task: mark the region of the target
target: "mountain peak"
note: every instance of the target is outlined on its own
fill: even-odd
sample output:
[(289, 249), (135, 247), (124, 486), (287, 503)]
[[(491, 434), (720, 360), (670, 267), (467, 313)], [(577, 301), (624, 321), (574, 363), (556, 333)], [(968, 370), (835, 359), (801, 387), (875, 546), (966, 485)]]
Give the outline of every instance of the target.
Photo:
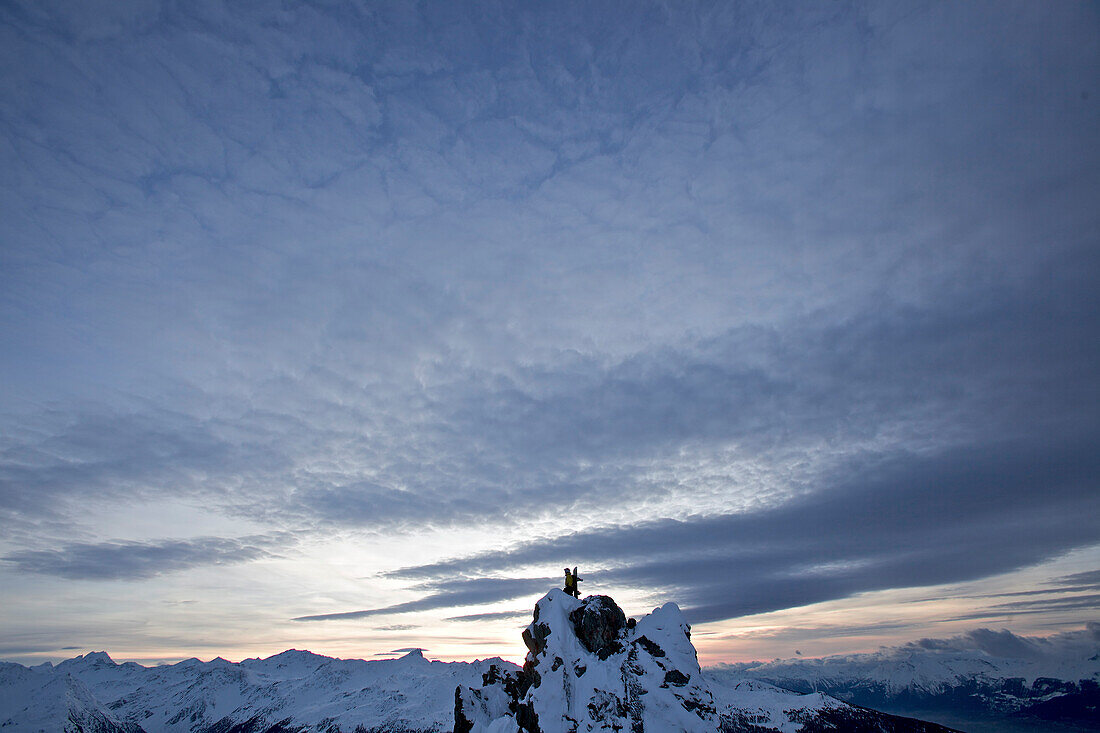
[(0, 720), (17, 720), (14, 730), (63, 730), (67, 719), (100, 733), (169, 730), (185, 733), (213, 730), (354, 730), (360, 725), (371, 730), (454, 730), (468, 733), (585, 733), (618, 730), (624, 733), (751, 731), (758, 733), (835, 730), (887, 733), (943, 733), (946, 729), (851, 706), (818, 693), (801, 695), (761, 682), (699, 672), (685, 619), (671, 603), (633, 621), (607, 596), (590, 596), (580, 601), (554, 589), (536, 605), (537, 615), (524, 633), (531, 649), (524, 670), (499, 659), (468, 663), (428, 663), (422, 649), (397, 649), (406, 656), (382, 660), (338, 660), (293, 649), (265, 660), (190, 662), (146, 668), (140, 665), (103, 666), (104, 655), (88, 655), (51, 667), (30, 668), (0, 662)]
[(265, 662), (288, 662), (296, 660), (321, 661), (329, 661), (333, 658), (316, 654), (307, 650), (289, 649), (261, 660)]
[(610, 596), (595, 595), (579, 600), (554, 588), (536, 603), (531, 624), (521, 634), (529, 652), (522, 670), (514, 674), (491, 670), (485, 677), (483, 687), (476, 689), (459, 687), (456, 691), (455, 731), (518, 728), (529, 733), (564, 730), (718, 730), (719, 722), (713, 698), (704, 681), (689, 636), (690, 629), (676, 605), (671, 603), (636, 621), (630, 620)]
[(68, 663), (79, 664), (85, 666), (89, 665), (94, 666), (118, 666), (106, 651), (97, 651), (81, 655), (69, 660)]
[(521, 671), (493, 664), (482, 676), (481, 687), (455, 687), (454, 733), (494, 733), (517, 730), (523, 733), (586, 733), (598, 731), (628, 731), (632, 733), (748, 731), (763, 733), (819, 730), (882, 731), (888, 733), (947, 733), (949, 728), (861, 709), (820, 694), (802, 695), (760, 683), (713, 687), (710, 678), (702, 673), (690, 635), (690, 627), (676, 603), (668, 603), (639, 618), (630, 620), (610, 596), (592, 595), (581, 600), (554, 588), (535, 604), (532, 621), (521, 634), (529, 652)]

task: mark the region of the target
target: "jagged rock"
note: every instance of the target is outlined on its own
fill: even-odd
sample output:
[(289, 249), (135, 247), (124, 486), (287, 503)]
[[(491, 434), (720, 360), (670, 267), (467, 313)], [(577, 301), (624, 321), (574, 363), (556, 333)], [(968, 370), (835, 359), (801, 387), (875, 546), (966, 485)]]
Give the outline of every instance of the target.
[(555, 589), (536, 603), (532, 622), (522, 633), (529, 652), (521, 671), (513, 672), (488, 671), (481, 690), (460, 689), (456, 691), (455, 733), (592, 733), (599, 731), (626, 733), (704, 732), (711, 733), (777, 733), (781, 730), (811, 733), (828, 730), (877, 731), (884, 733), (921, 733), (948, 730), (935, 725), (856, 708), (822, 695), (800, 695), (757, 683), (712, 691), (699, 666), (688, 626), (676, 604), (667, 604), (638, 619), (628, 621), (622, 610), (608, 596), (590, 596), (581, 601)]
[(682, 672), (674, 669), (675, 670), (669, 670), (665, 673), (663, 685), (667, 685), (684, 686), (690, 681), (690, 677)]
[(511, 701), (506, 687), (504, 677), (498, 673), (494, 675), (491, 668), (489, 673), (484, 674), (484, 679), (488, 680), (482, 688), (471, 688), (460, 685), (455, 689), (455, 718), (454, 729), (455, 733), (469, 733), (474, 729), (475, 721), (501, 718), (513, 712), (510, 706)]
[[(534, 706), (528, 703), (519, 703), (516, 710), (515, 721), (520, 730), (530, 733), (540, 733), (540, 729), (538, 720), (538, 716), (534, 709)], [(498, 729), (502, 731), (508, 730), (506, 726), (509, 721), (505, 720), (505, 725), (497, 725)], [(487, 733), (493, 729), (488, 728)], [(494, 724), (490, 722), (490, 726)]]
[(472, 701), (467, 701), (465, 695), (469, 688), (465, 688), (461, 685), (456, 687), (455, 692), (454, 723), (454, 733), (470, 733), (474, 725), (474, 721), (469, 718), (466, 713), (472, 708)]
[(657, 657), (665, 657), (665, 652), (660, 647), (645, 636), (642, 636), (637, 639), (637, 643), (652, 656)]
[(541, 654), (545, 647), (545, 639), (550, 634), (550, 629), (548, 625), (538, 622), (536, 613), (536, 619), (522, 632), (521, 637), (530, 652), (536, 655)]
[(569, 619), (572, 623), (575, 635), (588, 651), (596, 654), (622, 647), (618, 643), (618, 639), (626, 623), (626, 615), (610, 597), (602, 595), (587, 596), (577, 608), (570, 612)]
[[(602, 730), (639, 732), (718, 730), (718, 720), (711, 694), (701, 683), (696, 653), (688, 638), (688, 627), (675, 604), (668, 604), (630, 625), (620, 607), (608, 596), (590, 596), (581, 601), (554, 589), (537, 603), (532, 623), (522, 632), (529, 654), (515, 684), (508, 714), (503, 721), (483, 715), (475, 722), (466, 711), (484, 709), (474, 691), (458, 691), (455, 698), (465, 700), (463, 721), (456, 716), (456, 731), (526, 731), (530, 733), (577, 733)], [(665, 680), (673, 681), (674, 691)]]

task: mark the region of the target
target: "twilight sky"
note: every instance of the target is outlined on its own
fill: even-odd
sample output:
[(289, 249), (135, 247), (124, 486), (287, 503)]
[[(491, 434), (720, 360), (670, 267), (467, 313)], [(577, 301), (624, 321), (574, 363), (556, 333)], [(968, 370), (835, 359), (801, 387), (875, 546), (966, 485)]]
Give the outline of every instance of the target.
[(0, 4), (0, 658), (22, 661), (64, 658), (93, 648), (138, 661), (266, 655), (291, 647), (360, 658), (416, 646), (441, 659), (523, 655), (517, 627), (566, 564), (582, 567), (582, 591), (611, 594), (633, 615), (672, 599), (686, 609), (703, 662), (854, 651), (986, 626), (1045, 636), (1100, 618), (1100, 7), (1093, 3), (465, 3), (25, 2)]

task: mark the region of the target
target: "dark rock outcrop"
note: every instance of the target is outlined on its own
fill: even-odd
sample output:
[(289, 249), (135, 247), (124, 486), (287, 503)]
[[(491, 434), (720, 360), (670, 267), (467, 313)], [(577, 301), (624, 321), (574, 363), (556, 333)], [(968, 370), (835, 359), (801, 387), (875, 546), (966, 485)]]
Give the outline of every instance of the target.
[(626, 624), (626, 615), (610, 597), (602, 595), (587, 596), (578, 608), (569, 613), (568, 619), (572, 622), (574, 632), (577, 638), (588, 651), (600, 655), (603, 660), (611, 653), (621, 652), (622, 646), (618, 640)]
[(581, 601), (555, 589), (541, 599), (522, 637), (529, 651), (522, 669), (514, 673), (491, 668), (479, 689), (459, 687), (455, 696), (455, 733), (592, 733), (599, 731), (626, 733), (662, 733), (669, 731), (712, 733), (777, 733), (781, 730), (901, 733), (945, 733), (948, 729), (921, 721), (895, 717), (850, 705), (820, 694), (802, 695), (759, 683), (714, 689), (699, 667), (688, 624), (675, 604), (668, 604), (637, 620), (631, 619), (608, 596), (590, 596)]
[[(718, 720), (710, 693), (698, 683), (699, 667), (688, 637), (688, 626), (673, 603), (631, 624), (622, 610), (609, 596), (589, 596), (582, 601), (553, 590), (537, 603), (532, 622), (521, 635), (529, 651), (522, 670), (513, 677), (489, 680), (481, 691), (459, 689), (456, 693), (455, 732), (507, 729), (536, 733), (549, 733), (606, 730), (610, 731), (717, 730)], [(485, 700), (493, 695), (486, 688), (494, 687), (507, 695), (508, 721), (491, 718)]]

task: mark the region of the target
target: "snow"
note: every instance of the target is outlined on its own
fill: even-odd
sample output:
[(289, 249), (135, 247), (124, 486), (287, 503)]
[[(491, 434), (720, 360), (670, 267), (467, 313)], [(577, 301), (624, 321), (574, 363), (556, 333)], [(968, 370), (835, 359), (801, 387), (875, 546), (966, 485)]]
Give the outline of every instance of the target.
[(762, 727), (773, 728), (784, 733), (798, 733), (803, 723), (792, 721), (787, 711), (818, 711), (829, 708), (844, 709), (847, 705), (820, 693), (802, 695), (765, 683), (752, 680), (724, 680), (711, 678), (706, 674), (719, 711), (746, 717), (747, 721)]
[(28, 733), (75, 733), (82, 730), (107, 732), (113, 730), (122, 730), (120, 721), (100, 703), (84, 683), (68, 674), (60, 673), (48, 667), (31, 669), (15, 664), (0, 662), (0, 728), (6, 731), (24, 731)]
[(732, 665), (718, 665), (707, 670), (718, 677), (725, 673), (735, 677), (761, 679), (779, 684), (808, 685), (814, 687), (836, 687), (858, 683), (879, 685), (892, 692), (915, 690), (936, 693), (969, 681), (994, 683), (1010, 679), (1022, 679), (1028, 687), (1040, 678), (1072, 681), (1087, 680), (1100, 681), (1100, 642), (1082, 647), (1076, 653), (1020, 658), (995, 656), (978, 649), (926, 649), (915, 645), (887, 648), (868, 654), (835, 655), (818, 659), (788, 659)]
[[(660, 607), (620, 630), (616, 642), (593, 652), (579, 637), (571, 617), (583, 603), (559, 590), (552, 590), (537, 603), (535, 619), (525, 632), (531, 649), (525, 669), (534, 681), (517, 706), (529, 705), (536, 712), (539, 730), (550, 733), (638, 730), (651, 731), (719, 731), (722, 718), (766, 730), (790, 732), (801, 730), (807, 719), (824, 709), (853, 710), (849, 705), (820, 694), (802, 695), (759, 682), (714, 680), (701, 672), (690, 636), (690, 627), (674, 602)], [(464, 716), (472, 725), (471, 733), (516, 732), (519, 716), (509, 712), (491, 714), (484, 702), (498, 689), (488, 684), (479, 690), (461, 690)]]
[[(199, 733), (217, 725), (220, 730), (246, 723), (260, 730), (288, 720), (295, 730), (351, 733), (357, 728), (411, 731), (451, 731), (455, 724), (456, 693), (476, 733), (516, 733), (519, 717), (533, 710), (544, 733), (626, 730), (663, 731), (718, 731), (721, 725), (794, 733), (821, 714), (834, 723), (857, 709), (819, 692), (803, 695), (754, 678), (790, 676), (822, 685), (826, 680), (874, 678), (899, 686), (918, 684), (931, 687), (969, 676), (1018, 674), (1037, 662), (997, 660), (976, 652), (914, 650), (818, 660), (792, 660), (724, 666), (700, 670), (689, 627), (677, 605), (669, 603), (618, 629), (619, 610), (609, 598), (593, 596), (580, 601), (555, 588), (538, 601), (536, 620), (526, 628), (531, 650), (526, 677), (516, 666), (496, 658), (469, 663), (429, 661), (419, 649), (394, 660), (342, 660), (293, 649), (268, 658), (232, 663), (220, 658), (205, 663), (196, 659), (150, 668), (133, 663), (118, 665), (104, 651), (32, 668), (0, 662), (0, 727), (6, 732), (132, 733), (134, 723), (149, 733)], [(569, 617), (583, 606), (585, 611), (615, 611), (591, 629)], [(1083, 662), (1096, 680), (1096, 658)]]
[[(458, 684), (476, 685), (491, 664), (514, 670), (515, 666), (496, 658), (472, 663), (429, 661), (418, 651), (400, 658), (384, 660), (339, 660), (294, 649), (265, 659), (247, 659), (236, 665), (219, 658), (205, 663), (193, 658), (176, 664), (148, 668), (132, 663), (117, 665), (103, 652), (70, 659), (54, 667), (40, 666), (34, 669), (4, 663), (0, 673), (0, 725), (10, 719), (15, 727), (2, 728), (7, 731), (60, 731), (67, 713), (60, 708), (63, 697), (57, 684), (72, 679), (87, 696), (88, 704), (119, 719), (129, 719), (151, 733), (193, 733), (208, 728), (224, 718), (241, 722), (259, 715), (270, 724), (289, 718), (300, 724), (353, 731), (358, 725), (428, 731), (451, 731), (453, 724), (454, 690)], [(42, 689), (35, 704), (41, 712), (33, 719), (16, 704), (28, 683), (15, 684), (24, 677)]]

